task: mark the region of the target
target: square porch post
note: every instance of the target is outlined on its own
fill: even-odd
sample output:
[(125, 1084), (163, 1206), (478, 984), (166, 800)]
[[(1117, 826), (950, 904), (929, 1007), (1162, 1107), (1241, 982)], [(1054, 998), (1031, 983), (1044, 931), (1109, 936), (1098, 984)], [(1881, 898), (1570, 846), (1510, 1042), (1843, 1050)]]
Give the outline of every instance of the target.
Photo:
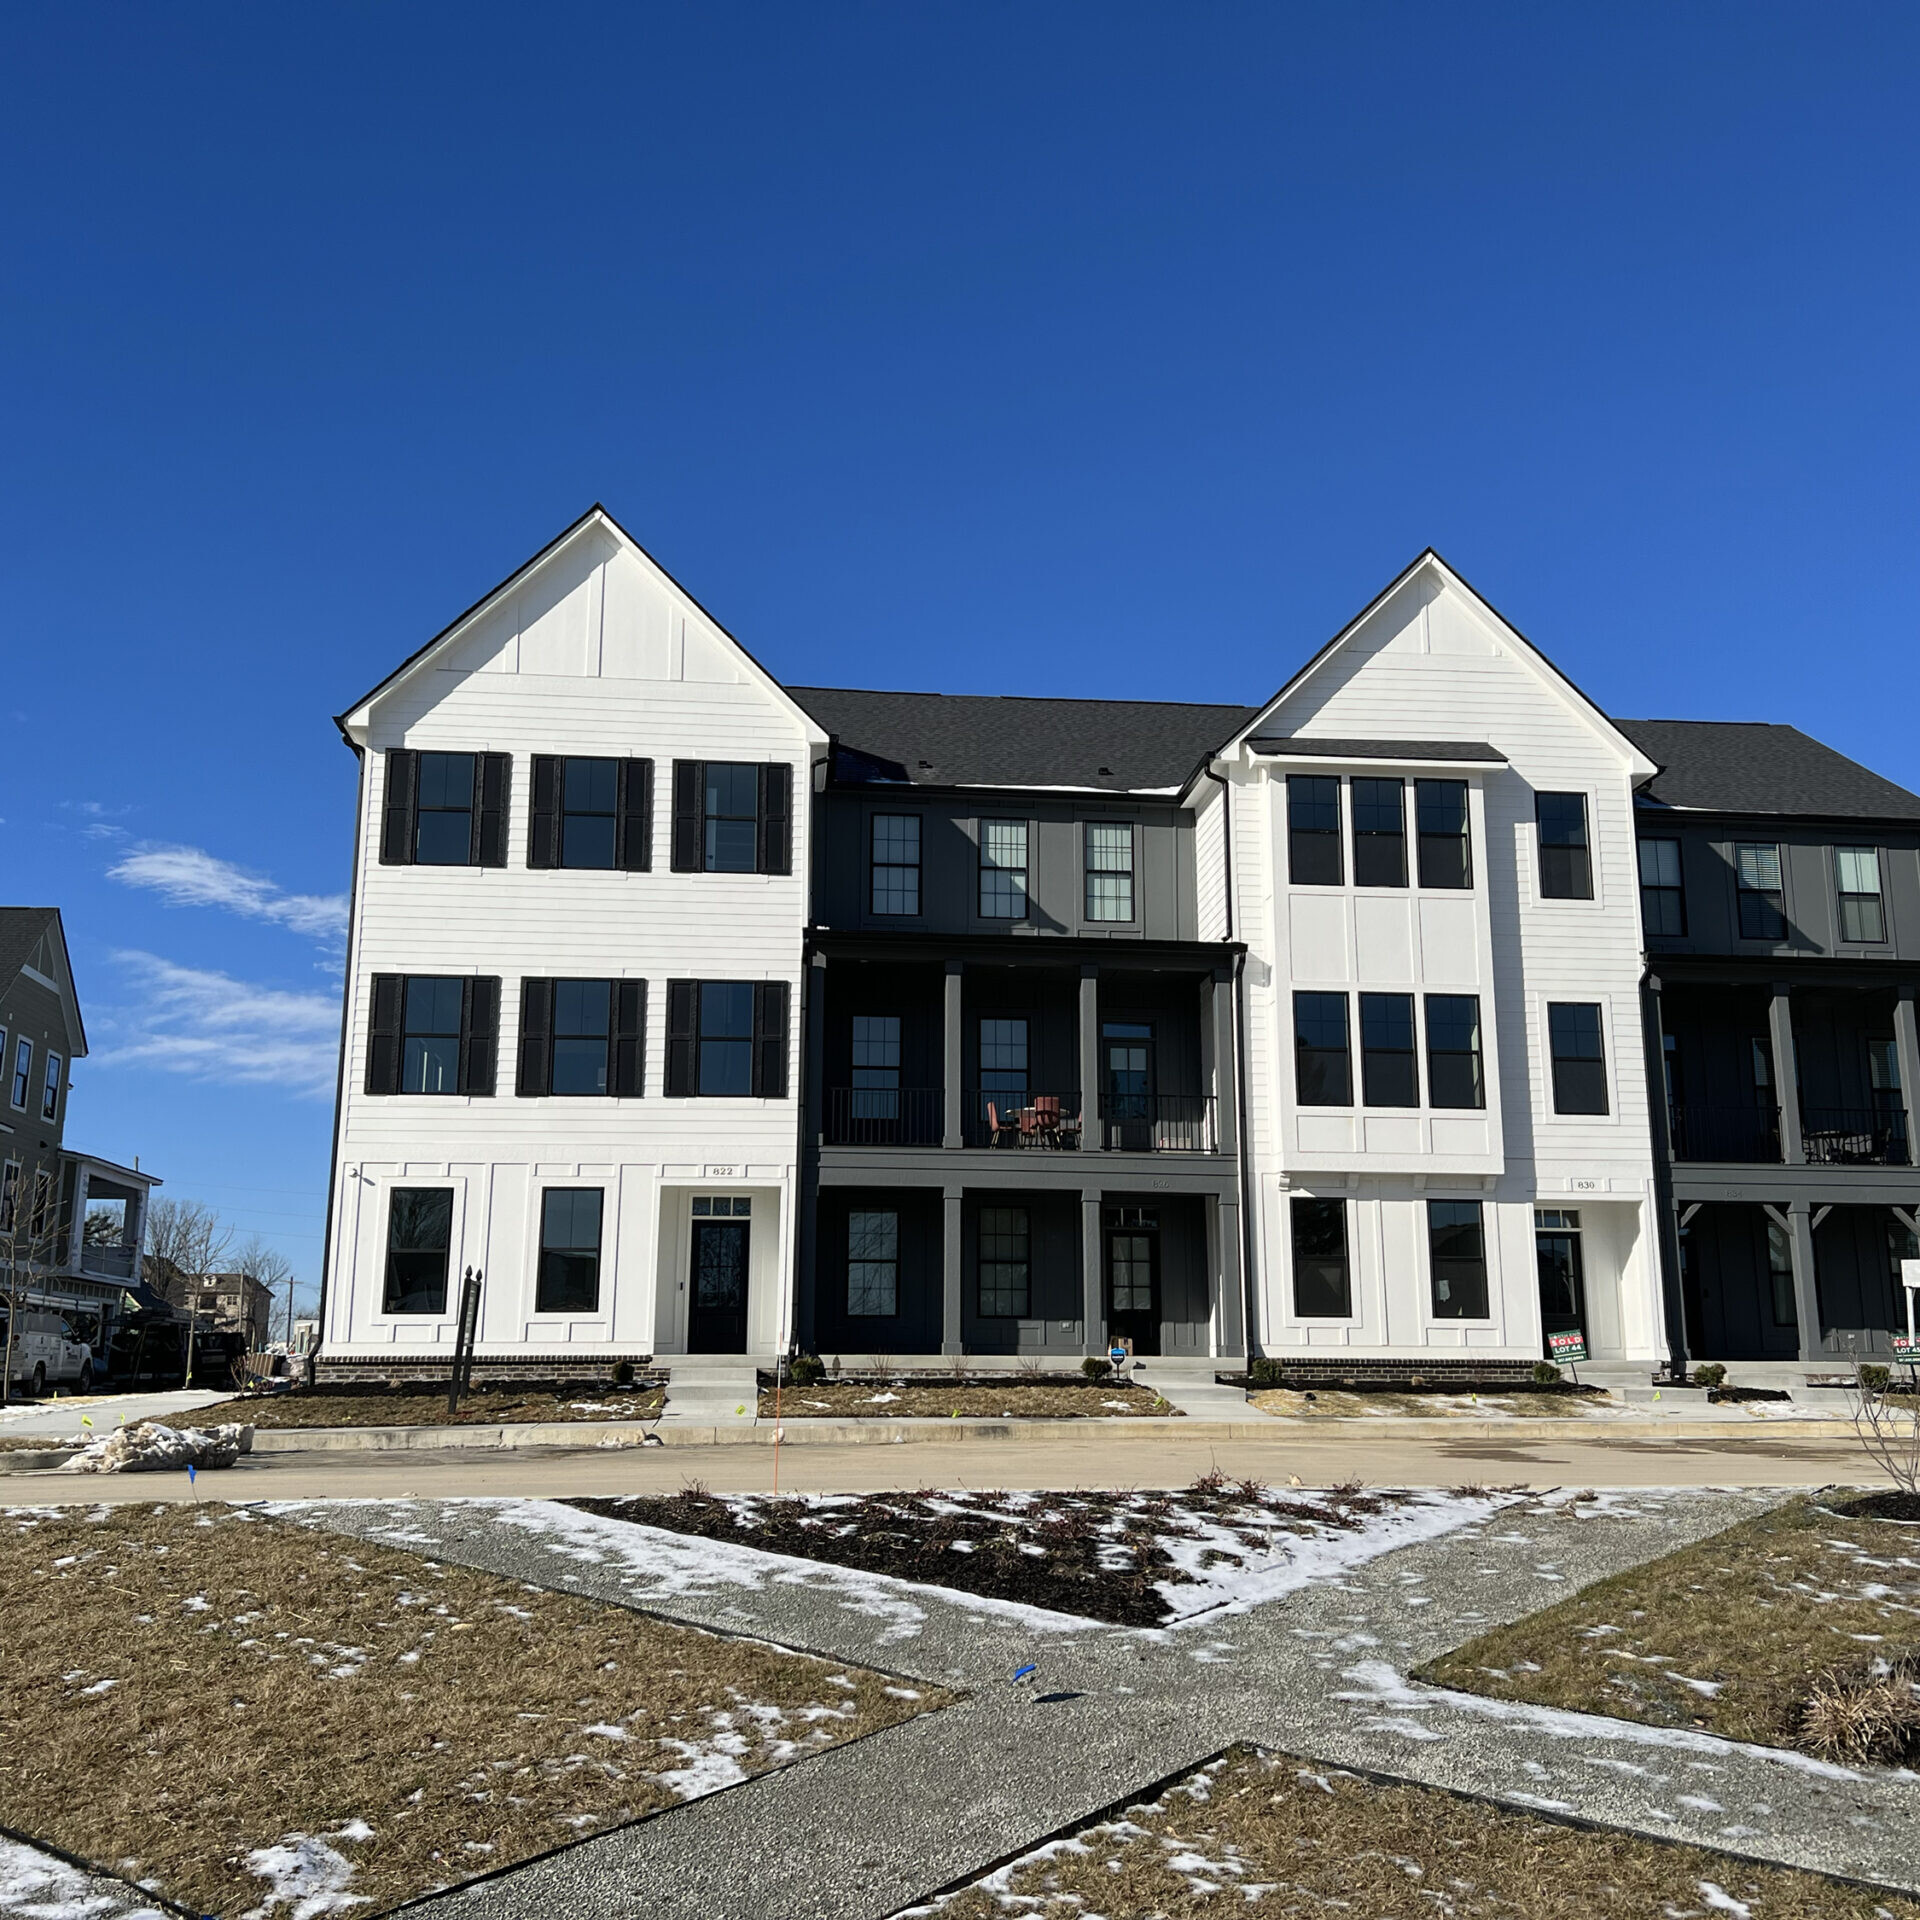
[(1236, 1084), (1237, 1054), (1234, 1020), (1234, 987), (1232, 971), (1224, 967), (1215, 970), (1211, 988), (1212, 1036), (1212, 1080), (1216, 1150), (1226, 1155), (1238, 1152)]
[(962, 1265), (963, 1251), (962, 1218), (963, 1189), (955, 1184), (943, 1188), (943, 1285), (942, 1292), (943, 1326), (942, 1352), (950, 1357), (962, 1354)]
[(1791, 1165), (1805, 1164), (1798, 1081), (1791, 1012), (1791, 987), (1785, 983), (1774, 983), (1769, 1008), (1769, 1027), (1776, 1093), (1779, 1101), (1780, 1139), (1784, 1163)]
[(1098, 1150), (1104, 1147), (1099, 1091), (1099, 1056), (1098, 965), (1090, 963), (1081, 967), (1078, 1005), (1081, 1118), (1080, 1144), (1083, 1150)]
[(1104, 1354), (1107, 1345), (1103, 1295), (1103, 1273), (1102, 1194), (1099, 1188), (1083, 1188), (1082, 1193), (1083, 1351), (1090, 1356)]
[(1916, 987), (1909, 982), (1900, 989), (1894, 1008), (1896, 1054), (1906, 1121), (1908, 1164), (1920, 1164), (1920, 1024), (1916, 1018)]
[(1812, 1201), (1797, 1199), (1790, 1202), (1787, 1211), (1799, 1344), (1799, 1359), (1804, 1363), (1823, 1359), (1822, 1334), (1811, 1211)]
[(1240, 1211), (1237, 1195), (1221, 1194), (1214, 1196), (1209, 1209), (1214, 1243), (1214, 1267), (1219, 1304), (1220, 1352), (1224, 1355), (1251, 1354), (1251, 1343), (1245, 1326)]
[(944, 1092), (943, 1146), (947, 1150), (957, 1150), (963, 1143), (963, 1017), (962, 996), (964, 963), (956, 958), (946, 961), (943, 1008), (943, 1058)]

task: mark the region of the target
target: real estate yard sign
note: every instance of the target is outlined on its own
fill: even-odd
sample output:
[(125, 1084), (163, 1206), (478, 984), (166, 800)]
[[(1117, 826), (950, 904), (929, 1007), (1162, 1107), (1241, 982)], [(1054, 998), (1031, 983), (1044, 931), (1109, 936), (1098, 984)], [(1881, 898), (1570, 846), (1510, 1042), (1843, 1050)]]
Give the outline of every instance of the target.
[(1548, 1338), (1549, 1355), (1554, 1362), (1561, 1364), (1579, 1363), (1588, 1360), (1587, 1347), (1583, 1328), (1549, 1333)]
[(1902, 1258), (1900, 1263), (1902, 1283), (1906, 1293), (1907, 1321), (1907, 1334), (1903, 1337), (1897, 1334), (1892, 1337), (1892, 1347), (1895, 1357), (1912, 1362), (1920, 1353), (1920, 1338), (1916, 1337), (1915, 1317), (1916, 1311), (1916, 1293), (1920, 1291), (1920, 1259)]

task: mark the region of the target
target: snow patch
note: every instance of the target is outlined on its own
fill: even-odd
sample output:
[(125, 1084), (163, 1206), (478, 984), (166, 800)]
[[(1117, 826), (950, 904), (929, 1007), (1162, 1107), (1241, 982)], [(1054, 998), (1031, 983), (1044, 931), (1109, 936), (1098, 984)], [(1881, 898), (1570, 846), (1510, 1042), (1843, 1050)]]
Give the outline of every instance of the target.
[(368, 1904), (369, 1898), (348, 1891), (355, 1864), (327, 1842), (333, 1838), (354, 1842), (372, 1839), (374, 1830), (357, 1817), (325, 1837), (291, 1833), (274, 1845), (249, 1851), (244, 1862), (248, 1872), (271, 1883), (266, 1900), (243, 1916), (243, 1920), (271, 1920), (275, 1909), (284, 1906), (291, 1909), (285, 1920), (318, 1920), (319, 1916), (345, 1912), (354, 1906)]
[(24, 1843), (0, 1836), (0, 1914), (20, 1915), (23, 1920), (165, 1920), (161, 1910), (142, 1901), (138, 1889), (96, 1877)]

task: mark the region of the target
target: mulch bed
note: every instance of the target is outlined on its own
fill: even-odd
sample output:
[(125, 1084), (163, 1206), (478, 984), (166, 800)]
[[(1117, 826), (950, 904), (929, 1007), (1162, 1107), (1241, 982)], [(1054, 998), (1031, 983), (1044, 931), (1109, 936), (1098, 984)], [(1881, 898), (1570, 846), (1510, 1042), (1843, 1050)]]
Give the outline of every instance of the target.
[(1154, 1627), (1175, 1615), (1156, 1585), (1191, 1583), (1167, 1543), (1204, 1543), (1200, 1557), (1210, 1565), (1270, 1553), (1275, 1532), (1353, 1531), (1388, 1503), (1353, 1486), (1316, 1498), (1290, 1498), (1252, 1482), (1232, 1483), (1210, 1474), (1181, 1493), (1086, 1491), (1036, 1494), (929, 1490), (861, 1496), (715, 1496), (695, 1482), (672, 1495), (576, 1498), (565, 1503), (593, 1514), (1129, 1626)]
[[(243, 1397), (189, 1412), (152, 1416), (174, 1428), (237, 1421), (260, 1430), (394, 1426), (590, 1423), (655, 1419), (661, 1414), (665, 1393), (657, 1386), (591, 1387), (555, 1391), (475, 1388), (462, 1395), (457, 1413), (448, 1415), (446, 1391), (339, 1392), (298, 1389), (285, 1393)], [(96, 1428), (104, 1432), (111, 1421), (97, 1417)]]
[[(1022, 1419), (1179, 1417), (1177, 1410), (1152, 1390), (1124, 1382), (1081, 1383), (1029, 1382), (1014, 1376), (998, 1382), (971, 1380), (946, 1383), (910, 1380), (817, 1383), (809, 1386), (784, 1385), (779, 1396), (779, 1416), (786, 1419), (1016, 1418)], [(763, 1386), (758, 1409), (763, 1419), (775, 1416), (774, 1390)]]

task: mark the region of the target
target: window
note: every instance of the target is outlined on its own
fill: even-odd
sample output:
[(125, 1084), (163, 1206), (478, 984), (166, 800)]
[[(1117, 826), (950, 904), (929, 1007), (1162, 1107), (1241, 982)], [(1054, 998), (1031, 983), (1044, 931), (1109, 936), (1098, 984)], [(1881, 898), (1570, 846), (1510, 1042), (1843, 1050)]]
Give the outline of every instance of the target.
[(894, 1120), (899, 1117), (901, 1022), (897, 1016), (854, 1016), (852, 1022), (852, 1113), (854, 1118)]
[(419, 755), (419, 791), (415, 859), (420, 864), (471, 865), (475, 767), (474, 754), (424, 752)]
[(1468, 818), (1468, 789), (1465, 781), (1442, 779), (1420, 779), (1415, 782), (1416, 827), (1419, 884), (1424, 888), (1467, 890), (1472, 884)]
[(1289, 837), (1289, 875), (1294, 885), (1341, 885), (1342, 878), (1340, 835), (1339, 779), (1329, 776), (1289, 775), (1287, 781)]
[(666, 1092), (670, 1096), (739, 1096), (784, 1099), (788, 1094), (790, 986), (788, 982), (707, 982), (669, 981)]
[(15, 1109), (24, 1109), (28, 1101), (31, 1079), (32, 1045), (30, 1038), (22, 1036), (17, 1040), (11, 1091), (11, 1103)]
[(610, 759), (569, 757), (560, 762), (559, 866), (571, 868), (610, 869), (614, 866), (618, 762)]
[(892, 1210), (853, 1210), (848, 1217), (847, 1313), (851, 1317), (890, 1317), (897, 1313), (898, 1278), (899, 1214)]
[(604, 1095), (608, 1090), (611, 982), (605, 981), (556, 980), (553, 984), (554, 1004), (550, 1093), (558, 1095)]
[(54, 1121), (57, 1113), (61, 1082), (62, 1056), (49, 1050), (46, 1054), (41, 1109), (41, 1118), (48, 1122)]
[(704, 763), (703, 865), (708, 872), (755, 872), (759, 809), (759, 768), (749, 764)]
[(1414, 1003), (1412, 994), (1360, 994), (1363, 1103), (1371, 1107), (1416, 1107), (1420, 1104), (1414, 1028)]
[(788, 874), (792, 866), (792, 769), (789, 765), (675, 761), (674, 766), (672, 866), (675, 871)]
[(527, 861), (528, 867), (644, 871), (651, 867), (653, 768), (652, 760), (547, 756), (533, 756)]
[(17, 1162), (7, 1162), (0, 1174), (0, 1232), (10, 1232), (14, 1229), (22, 1165)]
[(695, 1218), (718, 1217), (749, 1218), (751, 1211), (751, 1196), (703, 1196), (694, 1198), (691, 1203), (691, 1213)]
[(1085, 830), (1085, 917), (1090, 921), (1125, 922), (1134, 919), (1134, 834), (1131, 824), (1088, 823)]
[(1351, 1318), (1351, 1295), (1344, 1201), (1294, 1197), (1290, 1204), (1293, 1262), (1294, 1309), (1297, 1317)]
[(1780, 854), (1778, 844), (1741, 844), (1735, 848), (1736, 884), (1740, 938), (1778, 942), (1784, 940), (1786, 933)]
[(1845, 942), (1875, 943), (1884, 941), (1886, 934), (1877, 848), (1867, 847), (1840, 847), (1835, 849), (1837, 866), (1840, 939)]
[(1797, 1310), (1791, 1236), (1787, 1227), (1769, 1217), (1767, 1221), (1767, 1249), (1772, 1317), (1775, 1325), (1784, 1328), (1797, 1327)]
[(980, 1055), (981, 1085), (984, 1091), (1025, 1094), (1027, 1090), (1028, 1053), (1028, 1021), (1023, 1018), (983, 1018), (980, 1022)]
[(366, 1091), (371, 1094), (411, 1093), (489, 1095), (494, 1092), (500, 982), (497, 978), (373, 975), (371, 1016), (367, 1057)]
[(1429, 994), (1425, 998), (1429, 1105), (1435, 1108), (1484, 1109), (1485, 1094), (1477, 996)]
[(874, 815), (871, 824), (871, 910), (878, 915), (918, 915), (921, 910), (921, 817), (916, 815)]
[(1483, 1319), (1488, 1317), (1488, 1286), (1481, 1203), (1477, 1201), (1431, 1201), (1427, 1202), (1433, 1314), (1438, 1319)]
[(1641, 839), (1638, 852), (1644, 930), (1649, 937), (1683, 937), (1687, 931), (1679, 841), (1672, 839)]
[(982, 1207), (979, 1218), (979, 1311), (983, 1317), (1018, 1318), (1028, 1315), (1030, 1284), (1030, 1241), (1028, 1212), (1025, 1208)]
[(402, 1093), (456, 1093), (459, 1089), (462, 980), (448, 977), (414, 977), (407, 979), (404, 1003)]
[(530, 977), (523, 981), (516, 1093), (522, 1097), (551, 1095), (639, 1097), (643, 1090), (646, 1000), (645, 980), (556, 980)]
[(1028, 822), (1008, 820), (984, 820), (980, 827), (980, 894), (979, 909), (981, 917), (1017, 920), (1025, 918), (1028, 910)]
[(1876, 1116), (1897, 1126), (1904, 1127), (1904, 1111), (1896, 1041), (1890, 1037), (1874, 1037), (1867, 1041), (1870, 1093)]
[(450, 1188), (393, 1188), (390, 1193), (389, 1220), (383, 1310), (388, 1315), (442, 1315), (446, 1310), (454, 1193)]
[(396, 748), (384, 754), (380, 863), (504, 866), (511, 757), (503, 753), (426, 753)]
[(1592, 882), (1585, 794), (1540, 792), (1536, 796), (1536, 815), (1540, 868), (1540, 890), (1542, 899), (1592, 899)]
[(1357, 886), (1404, 887), (1407, 883), (1404, 782), (1398, 779), (1353, 779), (1351, 793), (1354, 842), (1354, 879)]
[(1600, 1005), (1588, 1003), (1555, 1003), (1548, 1006), (1548, 1018), (1555, 1113), (1563, 1114), (1607, 1114), (1609, 1107)]
[(541, 1243), (537, 1276), (535, 1311), (539, 1313), (596, 1313), (598, 1305), (603, 1196), (602, 1189), (547, 1189), (543, 1195)]
[(1347, 996), (1342, 993), (1295, 992), (1294, 997), (1297, 1100), (1304, 1106), (1349, 1106), (1352, 1102)]

